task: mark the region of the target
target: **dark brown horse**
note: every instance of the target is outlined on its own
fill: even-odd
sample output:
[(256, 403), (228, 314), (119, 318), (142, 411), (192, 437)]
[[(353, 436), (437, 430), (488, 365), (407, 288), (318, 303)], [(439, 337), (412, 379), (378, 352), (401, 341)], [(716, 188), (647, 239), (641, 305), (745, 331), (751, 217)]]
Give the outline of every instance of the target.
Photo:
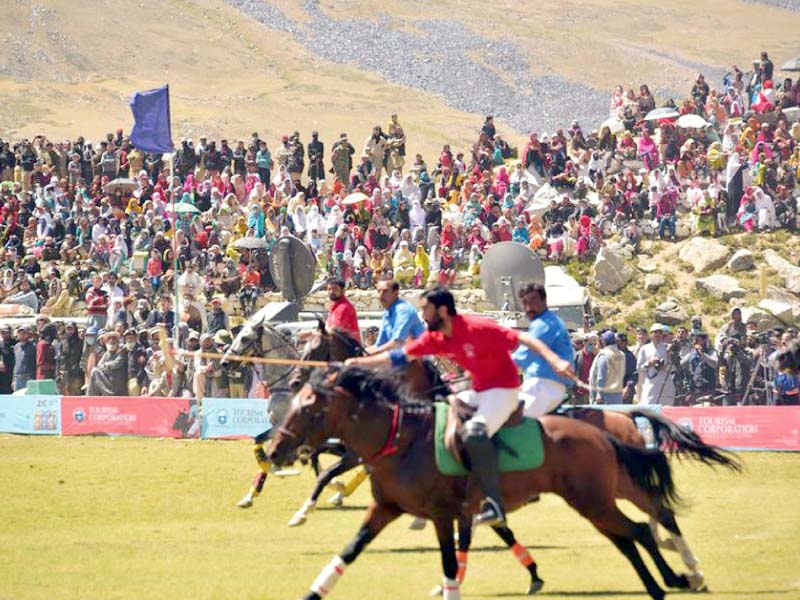
[[(316, 373), (293, 400), (287, 417), (269, 445), (268, 456), (276, 465), (292, 461), (297, 449), (304, 445), (317, 446), (330, 437), (338, 437), (370, 466), (374, 503), (368, 508), (365, 522), (350, 545), (326, 567), (312, 586), (305, 600), (316, 600), (327, 594), (345, 568), (384, 527), (405, 512), (431, 520), (436, 527), (444, 573), (444, 598), (451, 600), (459, 598), (457, 578), (458, 565), (453, 539), (453, 524), (456, 519), (468, 519), (477, 511), (481, 494), (473, 481), (466, 477), (445, 477), (438, 473), (433, 452), (433, 424), (430, 405), (405, 401), (392, 379), (357, 367), (332, 367), (326, 372)], [(546, 460), (539, 469), (506, 474), (502, 478), (504, 501), (509, 509), (519, 508), (541, 492), (556, 492), (614, 543), (629, 560), (652, 598), (663, 599), (664, 593), (646, 567), (636, 547), (637, 542), (651, 555), (667, 587), (690, 588), (688, 577), (676, 575), (663, 558), (648, 524), (633, 522), (618, 510), (615, 499), (618, 488), (634, 489), (656, 506), (670, 508), (676, 497), (670, 465), (665, 454), (628, 445), (579, 420), (550, 416), (541, 418)], [(731, 460), (708, 447), (719, 464), (732, 464)]]

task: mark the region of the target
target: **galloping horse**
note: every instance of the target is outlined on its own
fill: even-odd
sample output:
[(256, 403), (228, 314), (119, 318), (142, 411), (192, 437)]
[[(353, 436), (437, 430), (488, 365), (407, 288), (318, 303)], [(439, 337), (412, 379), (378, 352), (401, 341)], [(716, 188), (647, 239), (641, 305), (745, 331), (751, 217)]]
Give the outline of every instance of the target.
[[(469, 477), (447, 477), (440, 475), (435, 463), (431, 406), (405, 400), (392, 378), (359, 368), (331, 366), (327, 371), (316, 372), (293, 400), (290, 412), (274, 436), (267, 453), (276, 465), (291, 462), (298, 448), (305, 445), (316, 446), (331, 437), (338, 437), (370, 466), (374, 501), (367, 511), (366, 519), (352, 543), (324, 569), (304, 599), (317, 600), (328, 593), (345, 569), (383, 528), (405, 512), (431, 520), (436, 527), (445, 577), (443, 586), (445, 600), (460, 598), (457, 580), (458, 565), (453, 538), (453, 521), (470, 518), (477, 510), (481, 498), (478, 487)], [(668, 459), (662, 452), (630, 446), (581, 421), (554, 416), (540, 418), (546, 459), (539, 469), (504, 474), (501, 479), (505, 504), (513, 511), (541, 492), (553, 492), (561, 496), (600, 531), (628, 558), (652, 598), (663, 599), (664, 593), (650, 573), (636, 547), (636, 541), (651, 555), (667, 587), (690, 588), (689, 578), (676, 575), (663, 558), (648, 524), (631, 522), (616, 506), (615, 495), (619, 489), (630, 488), (659, 508), (671, 508), (677, 496)], [(735, 466), (736, 462), (707, 445), (703, 453), (716, 464)]]

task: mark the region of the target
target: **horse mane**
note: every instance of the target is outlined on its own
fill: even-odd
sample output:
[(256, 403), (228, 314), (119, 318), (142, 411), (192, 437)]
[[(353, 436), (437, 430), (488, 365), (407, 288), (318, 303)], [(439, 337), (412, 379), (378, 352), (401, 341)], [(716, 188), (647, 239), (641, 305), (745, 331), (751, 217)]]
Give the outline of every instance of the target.
[(336, 383), (357, 399), (359, 403), (376, 403), (391, 407), (398, 405), (408, 409), (418, 409), (423, 408), (427, 411), (431, 409), (432, 404), (408, 399), (404, 395), (404, 389), (405, 381), (402, 370), (382, 372), (354, 365), (346, 367), (331, 366), (327, 371), (321, 370), (315, 371), (312, 375), (309, 382), (314, 390), (326, 391), (326, 379), (332, 373), (338, 372)]
[(339, 327), (335, 327), (330, 332), (349, 346), (349, 349), (353, 352), (353, 356), (363, 356), (365, 353), (365, 348), (359, 341), (354, 338), (345, 330)]

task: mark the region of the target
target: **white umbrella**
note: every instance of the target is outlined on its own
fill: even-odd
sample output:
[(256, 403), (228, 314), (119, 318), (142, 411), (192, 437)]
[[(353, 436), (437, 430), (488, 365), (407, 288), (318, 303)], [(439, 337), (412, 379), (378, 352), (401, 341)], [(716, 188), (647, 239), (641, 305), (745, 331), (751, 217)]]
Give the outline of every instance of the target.
[(709, 124), (704, 118), (696, 114), (686, 114), (681, 116), (677, 121), (677, 126), (684, 128), (688, 128), (701, 129), (707, 127)]
[(649, 112), (644, 118), (645, 121), (674, 118), (675, 117), (679, 117), (680, 113), (672, 107), (664, 107), (660, 108), (657, 108)]
[(356, 204), (365, 200), (368, 200), (369, 198), (367, 195), (361, 192), (354, 192), (349, 195), (342, 201), (342, 205), (349, 205)]
[(254, 237), (245, 237), (241, 238), (234, 243), (234, 248), (245, 249), (263, 249), (267, 247), (266, 241), (262, 238)]
[(603, 127), (609, 127), (611, 134), (615, 135), (624, 131), (625, 129), (624, 123), (615, 117), (611, 117), (605, 121), (601, 124), (600, 129), (602, 130)]
[(123, 192), (128, 192), (138, 189), (138, 182), (129, 178), (117, 178), (104, 185), (104, 191), (108, 193), (114, 193), (119, 190)]
[[(201, 211), (194, 205), (190, 203), (186, 202), (180, 202), (174, 205), (174, 212), (181, 214), (201, 213)], [(168, 210), (172, 210), (171, 206)]]

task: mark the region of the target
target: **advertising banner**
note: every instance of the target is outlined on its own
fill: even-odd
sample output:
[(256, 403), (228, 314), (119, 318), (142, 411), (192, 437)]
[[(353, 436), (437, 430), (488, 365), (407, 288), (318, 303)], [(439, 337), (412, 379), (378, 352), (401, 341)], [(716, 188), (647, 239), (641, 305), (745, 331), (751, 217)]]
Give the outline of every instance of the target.
[(734, 406), (730, 407), (664, 407), (663, 411), (664, 415), (700, 435), (705, 442), (731, 449), (746, 450), (771, 450), (800, 451), (800, 407), (784, 406)]
[(61, 433), (60, 412), (60, 396), (31, 396), (1, 395), (0, 400), (0, 432), (5, 433), (43, 435), (41, 434), (57, 434)]
[(201, 438), (233, 438), (254, 437), (269, 429), (271, 425), (267, 410), (268, 400), (244, 398), (237, 399), (222, 398), (204, 398), (202, 402), (202, 415)]
[(104, 397), (64, 396), (61, 403), (62, 415), (62, 435), (101, 434), (183, 438), (191, 436), (193, 421), (189, 400), (181, 398)]

